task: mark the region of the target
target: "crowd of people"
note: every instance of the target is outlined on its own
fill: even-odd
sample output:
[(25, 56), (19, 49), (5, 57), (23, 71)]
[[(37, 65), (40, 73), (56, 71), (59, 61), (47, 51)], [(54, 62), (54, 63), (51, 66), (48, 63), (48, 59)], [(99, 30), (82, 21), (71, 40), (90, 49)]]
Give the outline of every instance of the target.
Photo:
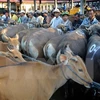
[(71, 31), (83, 26), (88, 27), (93, 24), (95, 24), (99, 22), (96, 18), (95, 15), (95, 10), (93, 9), (88, 10), (88, 16), (85, 16), (79, 13), (76, 13), (73, 17), (73, 21), (70, 20), (70, 16), (68, 11), (64, 11), (61, 13), (59, 9), (54, 9), (50, 12), (46, 11), (48, 10), (44, 10), (41, 12), (40, 10), (34, 11), (36, 12), (30, 11), (27, 13), (26, 14), (24, 10), (23, 10), (17, 13), (16, 12), (12, 10), (11, 13), (11, 17), (10, 17), (8, 12), (7, 11), (5, 12), (4, 13), (1, 17), (0, 20), (5, 23), (8, 23), (10, 19), (11, 20), (16, 21), (18, 23), (24, 23), (22, 24), (29, 23), (37, 23), (45, 25), (48, 25), (48, 27), (57, 28), (58, 30), (58, 26), (61, 25), (67, 28), (66, 29), (66, 30)]

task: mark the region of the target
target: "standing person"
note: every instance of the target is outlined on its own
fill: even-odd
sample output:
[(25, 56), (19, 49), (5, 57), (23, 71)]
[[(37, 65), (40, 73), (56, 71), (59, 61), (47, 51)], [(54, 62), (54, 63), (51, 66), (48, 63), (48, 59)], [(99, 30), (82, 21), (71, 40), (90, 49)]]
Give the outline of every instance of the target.
[(10, 19), (9, 14), (9, 12), (7, 11), (5, 11), (3, 17), (2, 15), (1, 19), (6, 25), (8, 23)]
[(95, 24), (99, 22), (96, 18), (95, 16), (96, 14), (94, 9), (92, 9), (88, 11), (88, 17), (85, 18), (82, 23), (81, 26), (89, 27), (91, 25)]
[(18, 18), (15, 11), (13, 9), (11, 12), (11, 19), (15, 21), (19, 20), (18, 19)]
[(48, 11), (47, 10), (43, 10), (42, 14), (43, 12), (44, 21), (43, 19), (43, 24), (49, 24), (49, 20)]
[(60, 13), (59, 9), (55, 9), (53, 12), (55, 16), (51, 21), (50, 24), (52, 28), (57, 28), (57, 26), (63, 22), (62, 18), (60, 17)]
[(74, 16), (74, 20), (72, 24), (73, 26), (74, 31), (75, 29), (79, 28), (80, 24), (81, 26), (82, 21), (80, 17), (80, 14), (78, 13), (77, 12)]
[(20, 13), (20, 17), (21, 23), (25, 24), (26, 23), (28, 22), (28, 19), (26, 15), (25, 16), (25, 11), (21, 11)]

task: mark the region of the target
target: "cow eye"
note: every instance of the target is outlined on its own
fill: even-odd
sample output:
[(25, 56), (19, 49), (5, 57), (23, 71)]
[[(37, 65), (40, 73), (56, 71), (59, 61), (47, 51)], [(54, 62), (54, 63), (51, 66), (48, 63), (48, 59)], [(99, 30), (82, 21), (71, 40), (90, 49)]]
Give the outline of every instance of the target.
[(81, 72), (83, 72), (83, 70), (81, 69), (77, 69)]
[(15, 56), (16, 59), (19, 57)]

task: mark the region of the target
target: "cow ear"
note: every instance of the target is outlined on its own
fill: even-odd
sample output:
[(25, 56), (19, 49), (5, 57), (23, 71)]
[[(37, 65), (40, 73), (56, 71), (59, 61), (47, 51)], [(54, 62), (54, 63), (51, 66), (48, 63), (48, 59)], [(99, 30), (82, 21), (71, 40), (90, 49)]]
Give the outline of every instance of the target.
[(3, 41), (8, 42), (10, 39), (10, 37), (7, 37), (7, 36), (3, 34), (2, 37)]
[(61, 54), (60, 57), (60, 62), (65, 62), (67, 60), (67, 56), (66, 56), (63, 54)]

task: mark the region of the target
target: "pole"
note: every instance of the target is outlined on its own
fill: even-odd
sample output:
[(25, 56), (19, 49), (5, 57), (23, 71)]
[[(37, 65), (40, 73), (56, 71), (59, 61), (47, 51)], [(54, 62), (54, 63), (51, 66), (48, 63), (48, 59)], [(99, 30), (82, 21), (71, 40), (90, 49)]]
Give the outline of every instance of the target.
[(56, 9), (57, 7), (57, 0), (54, 0), (54, 3)]
[(81, 0), (80, 11), (81, 14), (84, 14), (84, 10), (85, 0)]
[(34, 12), (36, 9), (36, 0), (34, 0)]
[(73, 0), (71, 0), (71, 8), (73, 8)]
[(7, 9), (9, 13), (10, 11), (10, 0), (7, 0)]
[(11, 15), (11, 7), (10, 0), (7, 0), (7, 9), (9, 13), (10, 17)]

